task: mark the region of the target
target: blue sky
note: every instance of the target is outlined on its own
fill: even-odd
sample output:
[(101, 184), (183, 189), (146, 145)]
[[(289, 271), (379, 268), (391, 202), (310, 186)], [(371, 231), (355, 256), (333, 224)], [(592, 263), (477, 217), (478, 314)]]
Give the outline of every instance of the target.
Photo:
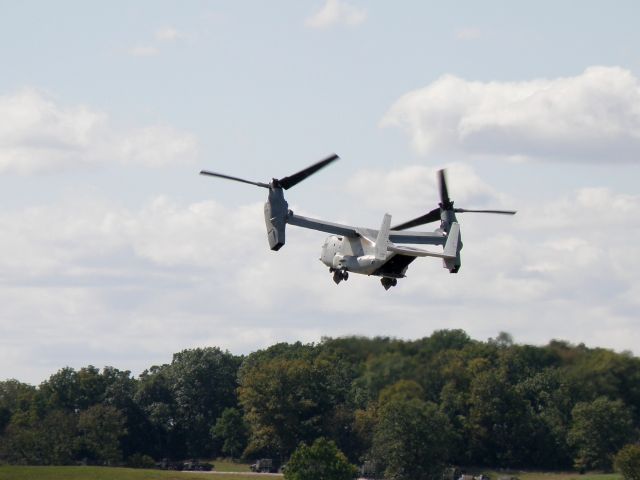
[[(281, 341), (317, 341), (323, 336), (355, 334), (418, 338), (441, 328), (462, 328), (479, 340), (507, 331), (519, 342), (542, 344), (557, 338), (636, 353), (638, 299), (640, 295), (640, 195), (637, 188), (640, 151), (640, 61), (637, 2), (538, 2), (526, 5), (509, 2), (395, 2), (345, 0), (238, 2), (215, 0), (184, 2), (1, 2), (0, 29), (0, 196), (0, 377), (38, 383), (62, 366), (111, 365), (137, 373), (185, 348), (214, 344), (241, 354)], [(318, 257), (324, 234), (289, 228), (287, 245), (277, 254), (267, 249), (262, 216), (262, 190), (197, 176), (202, 167), (262, 181), (291, 174), (334, 151), (343, 159), (286, 194), (296, 212), (375, 228), (387, 210), (398, 220), (414, 217), (436, 206), (435, 170), (449, 166), (450, 191), (458, 206), (518, 209), (516, 218), (465, 215), (461, 220), (464, 239), (463, 267), (458, 275), (449, 275), (436, 260), (418, 260), (395, 290), (385, 292), (376, 279), (356, 276), (336, 287)]]

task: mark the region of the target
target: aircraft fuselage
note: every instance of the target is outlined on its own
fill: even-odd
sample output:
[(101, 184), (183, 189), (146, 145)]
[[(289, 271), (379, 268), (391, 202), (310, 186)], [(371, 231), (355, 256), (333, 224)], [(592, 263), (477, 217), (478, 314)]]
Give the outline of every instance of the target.
[(376, 275), (380, 268), (395, 255), (393, 252), (388, 252), (385, 259), (377, 259), (374, 253), (374, 245), (370, 245), (366, 239), (362, 238), (353, 238), (336, 235), (327, 237), (322, 247), (320, 260), (333, 271), (345, 271), (367, 275)]

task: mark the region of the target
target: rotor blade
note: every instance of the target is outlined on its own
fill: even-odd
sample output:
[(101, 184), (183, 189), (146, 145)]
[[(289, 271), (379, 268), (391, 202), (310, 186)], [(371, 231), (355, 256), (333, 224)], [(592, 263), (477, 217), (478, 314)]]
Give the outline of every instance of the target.
[(330, 163), (340, 158), (337, 154), (332, 154), (332, 155), (290, 176), (284, 177), (279, 180), (279, 184), (283, 189), (287, 190), (329, 164)]
[(436, 208), (426, 214), (404, 223), (390, 228), (390, 229), (395, 231), (407, 229), (412, 227), (426, 224), (441, 220), (441, 208)]
[(445, 169), (438, 170), (439, 187), (440, 197), (442, 205), (444, 209), (451, 209), (452, 203), (449, 197), (447, 185), (446, 180), (446, 173)]
[(497, 214), (514, 215), (518, 212), (517, 211), (507, 210), (487, 210), (469, 209), (457, 208), (453, 210), (455, 211), (453, 212), (460, 213), (464, 213), (468, 212), (477, 213), (486, 213)]
[(266, 188), (270, 188), (270, 185), (265, 183), (259, 182), (255, 182), (236, 177), (231, 176), (213, 172), (204, 170), (200, 171), (200, 175), (207, 175), (240, 182), (254, 185)]

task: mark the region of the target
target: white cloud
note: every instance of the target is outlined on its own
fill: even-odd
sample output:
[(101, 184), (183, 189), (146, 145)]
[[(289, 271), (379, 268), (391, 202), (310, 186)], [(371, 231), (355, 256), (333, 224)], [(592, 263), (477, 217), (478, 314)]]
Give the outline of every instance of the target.
[(618, 162), (637, 162), (640, 157), (640, 80), (627, 70), (614, 67), (590, 67), (578, 76), (515, 82), (473, 82), (451, 75), (445, 75), (425, 87), (409, 92), (396, 101), (382, 119), (381, 126), (398, 126), (408, 133), (416, 150), (424, 154), (435, 152), (450, 151), (471, 157), (489, 156), (512, 159), (529, 159), (559, 161), (613, 163)]
[(24, 89), (15, 93), (0, 96), (0, 118), (4, 119), (0, 127), (0, 172), (15, 172), (23, 174), (58, 171), (73, 168), (81, 168), (114, 162), (125, 164), (139, 164), (147, 166), (161, 166), (174, 163), (193, 161), (196, 153), (196, 140), (194, 135), (179, 131), (167, 125), (154, 125), (121, 132), (112, 126), (107, 114), (83, 105), (77, 106), (64, 106), (35, 89)]
[[(211, 201), (180, 205), (165, 197), (157, 197), (138, 210), (112, 207), (112, 202), (74, 198), (64, 203), (0, 213), (0, 247), (4, 252), (0, 259), (0, 299), (4, 313), (0, 316), (1, 346), (0, 379), (8, 375), (27, 381), (37, 382), (64, 365), (113, 365), (138, 372), (154, 363), (168, 361), (172, 352), (198, 345), (217, 345), (242, 353), (282, 340), (316, 341), (322, 333), (310, 319), (308, 308), (316, 301), (318, 285), (333, 286), (329, 274), (317, 259), (322, 233), (311, 243), (296, 241), (310, 232), (293, 232), (284, 250), (277, 253), (269, 251), (260, 203), (229, 209)], [(300, 283), (301, 275), (311, 280)], [(288, 315), (281, 314), (285, 305)]]
[(128, 50), (128, 52), (131, 56), (138, 57), (146, 57), (155, 56), (159, 54), (159, 50), (157, 47), (149, 45), (137, 45)]
[(118, 157), (129, 163), (133, 163), (151, 167), (170, 165), (184, 160), (189, 161), (195, 157), (196, 140), (194, 135), (181, 132), (167, 125), (156, 125), (141, 128), (131, 131), (121, 138), (119, 145)]
[(483, 35), (480, 29), (473, 27), (466, 27), (464, 28), (460, 28), (455, 31), (455, 37), (459, 40), (474, 40), (479, 38)]
[[(369, 169), (357, 173), (349, 183), (349, 192), (362, 202), (381, 211), (386, 209), (391, 213), (398, 216), (414, 213), (418, 214), (425, 213), (438, 205), (440, 201), (438, 186), (437, 173), (439, 169), (420, 165), (414, 165), (388, 172)], [(459, 205), (467, 208), (500, 207), (506, 200), (480, 178), (470, 166), (458, 163), (446, 166), (447, 183), (450, 197)]]
[(614, 193), (610, 189), (601, 187), (591, 187), (587, 188), (581, 188), (574, 192), (568, 193), (552, 202), (537, 206), (530, 210), (524, 210), (518, 221), (522, 223), (522, 228), (570, 230), (578, 228), (593, 228), (594, 232), (605, 232), (612, 235), (614, 228), (625, 225), (633, 225), (632, 219), (640, 218), (640, 195), (632, 195), (621, 193)]
[(155, 32), (155, 38), (157, 41), (168, 42), (173, 42), (179, 39), (183, 36), (178, 30), (170, 26), (168, 26), (163, 28), (159, 29)]
[(142, 42), (127, 50), (128, 54), (135, 57), (150, 57), (159, 55), (164, 47), (168, 44), (172, 44), (186, 37), (184, 34), (172, 26), (166, 26), (156, 30), (153, 35), (153, 39)]
[[(397, 309), (390, 317), (406, 319), (406, 327), (398, 327), (398, 336), (417, 328), (421, 310), (426, 328), (463, 328), (476, 338), (486, 338), (501, 330), (513, 333), (518, 341), (541, 343), (557, 338), (599, 346), (638, 351), (632, 340), (638, 333), (636, 322), (637, 296), (640, 280), (640, 196), (612, 192), (605, 188), (582, 188), (564, 196), (530, 204), (519, 202), (517, 216), (511, 217), (467, 213), (459, 216), (464, 244), (462, 252), (463, 266), (458, 275), (449, 275), (435, 259), (417, 259), (409, 268), (407, 276), (390, 296), (388, 306)], [(366, 205), (382, 208), (389, 204), (412, 209), (415, 215), (428, 211), (434, 203), (416, 204), (416, 198), (435, 198), (437, 191), (433, 174), (436, 169), (414, 166), (390, 172), (368, 172), (359, 174), (349, 184), (355, 196)], [(491, 188), (468, 167), (462, 166), (456, 172), (452, 165), (448, 170), (449, 190), (457, 206), (513, 208), (505, 196)], [(428, 231), (436, 226), (422, 227)]]
[(366, 18), (366, 10), (354, 6), (342, 0), (327, 0), (322, 8), (310, 17), (306, 19), (305, 24), (308, 27), (318, 29), (326, 29), (337, 25), (356, 26), (364, 22)]
[[(0, 376), (11, 375), (26, 381), (38, 381), (65, 365), (113, 365), (138, 372), (155, 363), (170, 361), (171, 352), (202, 345), (217, 345), (241, 354), (280, 341), (317, 341), (323, 335), (366, 334), (416, 338), (441, 328), (464, 328), (474, 338), (486, 339), (502, 330), (511, 332), (517, 341), (543, 343), (553, 338), (636, 351), (638, 292), (640, 288), (640, 197), (613, 193), (605, 189), (582, 189), (542, 204), (523, 205), (516, 217), (460, 214), (464, 244), (462, 271), (452, 276), (437, 259), (417, 259), (395, 289), (385, 293), (377, 278), (352, 274), (346, 284), (334, 285), (327, 268), (317, 260), (325, 233), (289, 227), (286, 246), (277, 253), (268, 250), (260, 202), (232, 208), (211, 200), (183, 204), (165, 196), (156, 197), (137, 208), (114, 207), (114, 201), (77, 198), (46, 206), (0, 211), (0, 301), (3, 305)], [(347, 182), (362, 201), (361, 210), (387, 206), (373, 197), (387, 197), (395, 189), (404, 193), (391, 200), (400, 208), (412, 202), (418, 214), (432, 207), (431, 198), (437, 195), (434, 169), (413, 166), (398, 171), (372, 172), (365, 183), (361, 173)], [(450, 195), (462, 205), (500, 202), (503, 196), (466, 165), (449, 166)]]

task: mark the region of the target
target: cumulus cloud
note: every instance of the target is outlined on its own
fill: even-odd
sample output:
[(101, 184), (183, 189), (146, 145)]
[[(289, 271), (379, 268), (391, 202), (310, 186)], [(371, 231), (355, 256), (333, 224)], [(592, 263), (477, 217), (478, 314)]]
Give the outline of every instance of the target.
[(578, 76), (515, 82), (473, 82), (451, 75), (445, 75), (425, 87), (409, 92), (396, 101), (382, 119), (381, 126), (398, 126), (408, 133), (416, 150), (422, 154), (450, 151), (471, 157), (487, 156), (521, 160), (530, 159), (556, 161), (611, 163), (620, 162), (637, 162), (640, 157), (640, 80), (629, 71), (614, 67), (590, 67)]
[(326, 0), (325, 4), (313, 15), (306, 19), (305, 26), (316, 29), (324, 29), (339, 25), (345, 25), (351, 27), (356, 26), (364, 22), (366, 18), (366, 10), (354, 6), (342, 0)]
[(155, 39), (159, 41), (166, 42), (173, 42), (184, 36), (175, 28), (170, 26), (169, 26), (158, 29), (155, 33)]
[[(138, 209), (117, 208), (110, 202), (74, 198), (64, 203), (0, 212), (0, 247), (4, 253), (0, 259), (0, 297), (4, 313), (0, 316), (1, 344), (20, 348), (0, 348), (0, 379), (8, 375), (36, 383), (64, 365), (109, 364), (139, 372), (154, 363), (170, 361), (170, 353), (200, 345), (218, 345), (242, 354), (281, 340), (316, 341), (324, 333), (312, 317), (317, 314), (319, 291), (333, 285), (328, 272), (317, 259), (322, 236), (304, 231), (292, 232), (284, 250), (277, 253), (269, 251), (260, 203), (230, 209), (210, 200), (183, 205), (165, 197), (156, 197)], [(299, 282), (302, 274), (309, 281)]]
[[(419, 212), (424, 213), (436, 207), (440, 200), (438, 188), (437, 172), (441, 168), (434, 168), (421, 165), (414, 165), (391, 171), (369, 169), (357, 172), (349, 184), (349, 192), (361, 201), (370, 206), (381, 210), (386, 209), (391, 213), (400, 214), (410, 212)], [(497, 207), (504, 203), (505, 199), (495, 190), (478, 176), (472, 167), (464, 164), (457, 163), (446, 166), (447, 183), (450, 196), (458, 204), (463, 205), (467, 208), (492, 206)]]
[(0, 96), (0, 117), (4, 119), (0, 127), (0, 172), (14, 172), (25, 174), (57, 171), (72, 168), (84, 168), (112, 162), (150, 166), (158, 166), (194, 160), (196, 152), (196, 140), (194, 135), (179, 131), (167, 125), (153, 125), (126, 131), (118, 131), (111, 123), (107, 114), (84, 105), (74, 106), (61, 105), (50, 97), (34, 89), (24, 89), (17, 92)]
[(128, 52), (131, 56), (138, 57), (148, 57), (155, 56), (159, 54), (159, 50), (157, 47), (150, 45), (136, 45), (128, 50)]
[(473, 27), (466, 27), (464, 28), (460, 28), (455, 31), (455, 37), (459, 40), (474, 40), (479, 38), (483, 35), (480, 29)]
[[(594, 228), (594, 232), (605, 232), (610, 233), (613, 228), (624, 225), (631, 220), (640, 218), (640, 195), (613, 192), (610, 188), (598, 187), (585, 187), (569, 193), (557, 199), (552, 203), (545, 203), (526, 213), (526, 221), (521, 217), (522, 229), (543, 229), (552, 228), (569, 230), (588, 227)], [(634, 225), (633, 220), (628, 225)]]
[(157, 29), (154, 33), (152, 38), (139, 43), (127, 50), (128, 54), (135, 57), (151, 57), (159, 55), (164, 47), (185, 38), (185, 35), (180, 31), (171, 25)]
[[(420, 259), (414, 262), (387, 305), (397, 309), (392, 318), (404, 318), (406, 325), (397, 324), (399, 336), (417, 328), (417, 319), (422, 317), (426, 328), (463, 328), (477, 338), (487, 338), (499, 330), (512, 332), (519, 341), (544, 343), (553, 338), (636, 351), (632, 341), (624, 340), (625, 334), (636, 331), (637, 294), (640, 281), (640, 196), (614, 192), (604, 187), (581, 188), (556, 198), (526, 202), (520, 199), (517, 205), (487, 183), (468, 165), (451, 165), (448, 169), (449, 191), (456, 205), (473, 208), (518, 208), (518, 214), (514, 217), (468, 213), (459, 215), (464, 245), (462, 252), (463, 266), (459, 274), (450, 275), (442, 269), (441, 262), (433, 259)], [(423, 213), (433, 207), (437, 192), (434, 168), (412, 166), (393, 171), (368, 171), (359, 173), (349, 184), (355, 197), (371, 208), (386, 209), (393, 204), (393, 212), (410, 211), (409, 217)], [(418, 230), (430, 230), (436, 226), (425, 226)]]
[[(317, 341), (324, 335), (366, 334), (416, 338), (443, 328), (465, 328), (473, 338), (494, 337), (500, 330), (512, 333), (518, 342), (546, 343), (552, 338), (636, 351), (638, 295), (640, 280), (640, 197), (592, 187), (531, 204), (519, 205), (517, 217), (464, 214), (460, 218), (464, 243), (462, 271), (452, 276), (437, 259), (417, 259), (395, 289), (385, 292), (376, 278), (352, 274), (346, 283), (335, 285), (327, 268), (317, 260), (325, 233), (288, 227), (286, 245), (278, 253), (268, 250), (260, 202), (230, 208), (212, 200), (184, 203), (160, 195), (136, 207), (115, 207), (113, 201), (72, 198), (62, 203), (0, 211), (0, 301), (3, 305), (0, 374), (37, 382), (64, 365), (111, 365), (139, 372), (152, 364), (170, 361), (171, 352), (203, 345), (217, 345), (242, 354), (278, 341)], [(360, 200), (362, 214), (389, 206), (375, 197), (386, 197), (403, 208), (412, 201), (417, 215), (430, 208), (436, 195), (435, 169), (414, 166), (394, 171), (361, 172), (347, 182)], [(448, 167), (451, 196), (463, 206), (493, 206), (504, 200), (502, 194), (469, 166), (454, 164)], [(406, 196), (389, 197), (397, 189)]]

